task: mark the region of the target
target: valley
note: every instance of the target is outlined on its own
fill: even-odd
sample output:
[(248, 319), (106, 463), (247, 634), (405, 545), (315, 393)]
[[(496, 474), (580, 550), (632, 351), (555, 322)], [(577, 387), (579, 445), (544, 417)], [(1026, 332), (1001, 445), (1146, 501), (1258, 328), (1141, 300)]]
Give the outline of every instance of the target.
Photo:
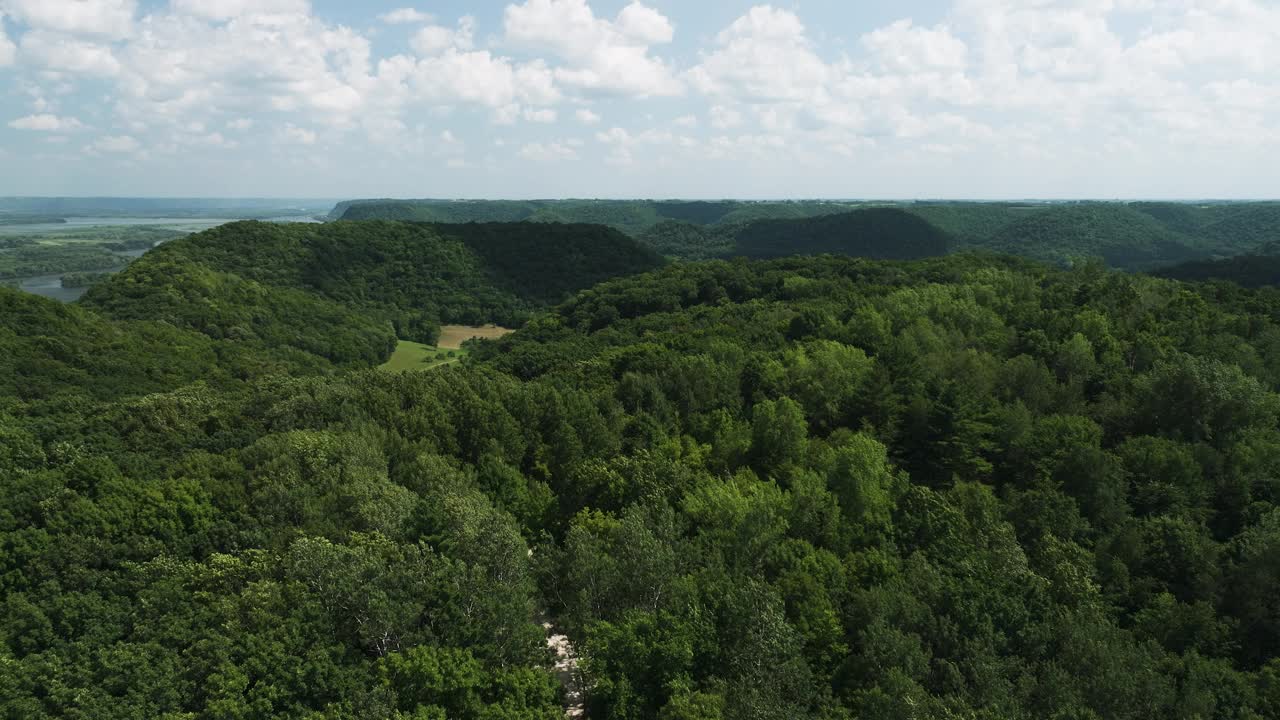
[[(0, 518), (0, 586), (10, 618), (0, 628), (8, 677), (0, 707), (33, 716), (69, 704), (95, 717), (271, 707), (271, 713), (384, 716), (430, 706), (438, 716), (563, 718), (566, 706), (589, 717), (779, 717), (968, 712), (1040, 718), (1068, 708), (1103, 717), (1149, 717), (1192, 703), (1266, 716), (1280, 630), (1266, 607), (1277, 592), (1274, 468), (1280, 467), (1280, 296), (1274, 288), (1188, 283), (1105, 267), (1108, 259), (1066, 264), (990, 252), (950, 252), (957, 237), (915, 214), (882, 209), (755, 225), (738, 245), (770, 259), (673, 260), (610, 226), (527, 222), (448, 224), (373, 220), (299, 224), (240, 221), (164, 241), (68, 304), (0, 288), (0, 474), (9, 503)], [(1074, 221), (1060, 243), (1043, 235), (1030, 247), (1066, 247), (1090, 236)], [(566, 700), (561, 680), (571, 646), (580, 683)], [(65, 686), (72, 700), (23, 689)], [(977, 217), (950, 215), (953, 234)], [(229, 672), (252, 682), (218, 686)]]

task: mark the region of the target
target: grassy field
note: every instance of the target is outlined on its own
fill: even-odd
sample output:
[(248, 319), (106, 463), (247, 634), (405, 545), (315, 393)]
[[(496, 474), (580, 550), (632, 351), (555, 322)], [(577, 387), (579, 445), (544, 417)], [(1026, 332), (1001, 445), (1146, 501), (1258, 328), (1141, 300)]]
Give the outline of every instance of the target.
[(402, 372), (428, 369), (455, 362), (465, 355), (465, 351), (442, 349), (407, 341), (399, 341), (396, 348), (391, 357), (381, 368), (394, 372)]
[(402, 372), (429, 369), (460, 361), (466, 354), (466, 350), (461, 347), (465, 341), (476, 338), (491, 339), (499, 338), (514, 331), (494, 325), (478, 327), (450, 325), (442, 326), (437, 347), (401, 340), (390, 358), (380, 369), (395, 372)]

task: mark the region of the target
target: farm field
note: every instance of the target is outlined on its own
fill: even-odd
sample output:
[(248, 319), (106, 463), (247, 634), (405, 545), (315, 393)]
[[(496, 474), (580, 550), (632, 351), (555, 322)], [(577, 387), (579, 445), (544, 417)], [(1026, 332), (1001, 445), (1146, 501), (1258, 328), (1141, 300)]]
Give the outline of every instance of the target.
[(399, 341), (390, 359), (382, 365), (381, 369), (396, 372), (402, 372), (429, 369), (456, 362), (464, 358), (467, 352), (461, 345), (468, 340), (477, 338), (496, 339), (514, 331), (494, 325), (489, 325), (476, 327), (470, 326), (451, 325), (441, 327), (439, 345), (435, 347), (410, 341)]
[(448, 350), (456, 350), (461, 348), (463, 343), (472, 339), (497, 339), (513, 332), (513, 330), (490, 324), (491, 325), (477, 326), (447, 325), (441, 327), (438, 347)]

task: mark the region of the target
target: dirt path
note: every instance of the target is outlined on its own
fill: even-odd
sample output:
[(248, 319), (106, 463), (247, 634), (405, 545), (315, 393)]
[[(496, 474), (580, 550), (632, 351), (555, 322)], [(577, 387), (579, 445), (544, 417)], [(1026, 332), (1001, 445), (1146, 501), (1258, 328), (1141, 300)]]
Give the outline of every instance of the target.
[(581, 676), (578, 670), (578, 659), (572, 644), (567, 636), (557, 633), (552, 623), (548, 621), (541, 624), (548, 634), (547, 646), (555, 652), (556, 658), (554, 669), (557, 677), (565, 690), (565, 717), (574, 720), (585, 719), (584, 695)]
[[(565, 692), (565, 717), (571, 720), (585, 720), (584, 688), (578, 664), (578, 657), (575, 649), (567, 636), (558, 632), (545, 611), (540, 609), (538, 613), (537, 620), (547, 635), (546, 645), (555, 653), (554, 671)], [(535, 552), (530, 547), (528, 555), (531, 560)]]

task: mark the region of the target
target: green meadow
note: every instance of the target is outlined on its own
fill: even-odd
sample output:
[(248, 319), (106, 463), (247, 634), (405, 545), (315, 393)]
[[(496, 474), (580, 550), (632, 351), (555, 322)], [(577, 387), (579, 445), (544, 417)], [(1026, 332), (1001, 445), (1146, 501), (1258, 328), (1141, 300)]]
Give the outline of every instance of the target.
[(401, 340), (389, 360), (381, 366), (381, 369), (396, 372), (401, 372), (430, 369), (458, 361), (466, 354), (466, 350), (451, 350), (439, 348), (413, 342)]

